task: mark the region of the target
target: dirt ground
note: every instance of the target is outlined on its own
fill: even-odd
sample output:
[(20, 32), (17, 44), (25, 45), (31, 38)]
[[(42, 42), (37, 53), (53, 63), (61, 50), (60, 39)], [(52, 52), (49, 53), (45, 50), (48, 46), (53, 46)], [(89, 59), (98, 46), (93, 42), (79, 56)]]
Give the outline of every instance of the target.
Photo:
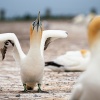
[[(76, 81), (80, 74), (83, 74), (80, 72), (63, 72), (57, 73), (59, 72), (54, 72), (47, 68), (45, 68), (43, 81), (42, 88), (43, 90), (49, 92), (47, 93), (36, 93), (37, 86), (36, 85), (35, 92), (23, 93), (21, 92), (23, 89), (22, 83), (20, 77), (20, 67), (18, 66), (16, 66), (16, 64), (11, 54), (11, 50), (8, 50), (5, 60), (2, 62), (0, 62), (0, 100), (69, 100), (70, 96), (71, 96), (71, 92)], [(82, 24), (79, 24), (77, 25), (71, 22), (65, 21), (47, 21), (45, 26), (45, 21), (43, 21), (44, 26), (44, 30), (46, 28), (51, 29), (55, 29), (64, 30), (68, 32), (69, 33), (67, 38), (65, 39), (59, 39), (50, 44), (48, 48), (44, 53), (45, 62), (46, 61), (52, 60), (55, 58), (60, 55), (65, 53), (66, 51), (73, 50), (88, 49), (87, 36), (87, 26)], [(21, 46), (24, 52), (27, 53), (29, 49), (29, 29), (31, 22), (31, 21), (29, 22), (0, 22), (0, 33), (13, 32), (16, 34), (21, 44)]]

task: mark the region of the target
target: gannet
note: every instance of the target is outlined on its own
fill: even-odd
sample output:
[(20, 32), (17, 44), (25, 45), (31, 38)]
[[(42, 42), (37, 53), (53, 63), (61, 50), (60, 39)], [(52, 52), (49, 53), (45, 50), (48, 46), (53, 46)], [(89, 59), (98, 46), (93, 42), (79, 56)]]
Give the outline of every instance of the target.
[(73, 22), (76, 24), (83, 24), (88, 25), (88, 24), (96, 15), (93, 13), (89, 13), (89, 14), (85, 16), (84, 14), (80, 14), (76, 16), (73, 18)]
[(88, 38), (90, 49), (91, 54), (90, 61), (89, 61), (87, 70), (80, 76), (76, 85), (75, 86), (75, 87), (72, 92), (71, 100), (100, 100), (100, 16), (96, 16), (90, 23), (88, 26)]
[(66, 38), (68, 35), (66, 31), (58, 30), (44, 30), (43, 32), (42, 22), (41, 24), (40, 17), (40, 11), (37, 18), (31, 25), (30, 28), (30, 48), (27, 54), (25, 55), (21, 48), (20, 44), (15, 34), (14, 33), (10, 33), (0, 34), (0, 43), (2, 58), (3, 60), (5, 57), (5, 55), (9, 44), (11, 44), (13, 47), (13, 56), (15, 60), (20, 67), (20, 70), (21, 78), (24, 88), (24, 92), (27, 92), (27, 90), (33, 90), (36, 84), (38, 84), (38, 92), (42, 92), (41, 88), (41, 84), (43, 76), (44, 68), (44, 57), (43, 55), (44, 49), (45, 51), (50, 42), (58, 38)]
[(84, 22), (85, 16), (84, 14), (80, 14), (78, 15), (73, 18), (73, 22), (76, 24), (79, 24)]
[(73, 71), (85, 71), (87, 67), (88, 66), (86, 66), (89, 61), (90, 57), (90, 51), (89, 50), (81, 49), (83, 50), (75, 51), (68, 51), (64, 54), (60, 56), (59, 56), (55, 59), (54, 60), (45, 62), (45, 66), (46, 66), (54, 71), (59, 71), (57, 72), (66, 71), (64, 72)]

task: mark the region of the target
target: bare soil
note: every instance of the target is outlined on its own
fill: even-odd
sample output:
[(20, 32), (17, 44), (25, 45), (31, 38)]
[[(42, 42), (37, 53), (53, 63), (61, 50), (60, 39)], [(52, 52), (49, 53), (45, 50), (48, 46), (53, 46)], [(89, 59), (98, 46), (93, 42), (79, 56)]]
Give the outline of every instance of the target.
[[(71, 96), (71, 92), (76, 81), (80, 74), (83, 74), (80, 72), (54, 72), (47, 68), (45, 68), (43, 81), (42, 88), (43, 90), (49, 92), (47, 93), (38, 93), (36, 92), (37, 88), (37, 85), (34, 91), (27, 93), (22, 93), (23, 89), (22, 83), (20, 77), (20, 67), (18, 66), (16, 66), (16, 64), (12, 56), (12, 53), (10, 49), (9, 49), (6, 56), (5, 60), (2, 62), (0, 62), (0, 100), (41, 100), (69, 100), (70, 96)], [(46, 51), (45, 50), (44, 55), (45, 61), (47, 61), (52, 60), (58, 56), (65, 53), (66, 51), (73, 50), (88, 49), (87, 34), (87, 29), (86, 25), (81, 25), (83, 24), (77, 25), (73, 24), (75, 23), (69, 22), (65, 21), (48, 21), (48, 29), (55, 29), (64, 30), (68, 32), (69, 33), (67, 38), (65, 39), (59, 39), (50, 44)], [(21, 44), (21, 46), (24, 52), (27, 53), (29, 49), (29, 29), (31, 22), (31, 21), (29, 22), (0, 22), (0, 33), (12, 32), (16, 34)], [(44, 29), (47, 27), (44, 25), (45, 26)]]

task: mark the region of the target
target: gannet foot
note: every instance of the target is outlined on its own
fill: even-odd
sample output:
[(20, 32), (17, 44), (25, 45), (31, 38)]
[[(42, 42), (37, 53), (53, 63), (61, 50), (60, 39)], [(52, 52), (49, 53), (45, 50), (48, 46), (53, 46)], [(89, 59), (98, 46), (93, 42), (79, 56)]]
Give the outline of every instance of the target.
[(28, 91), (26, 85), (27, 84), (23, 84), (24, 88), (24, 91), (21, 92), (27, 93)]
[(41, 93), (49, 93), (46, 91), (41, 90), (40, 86), (42, 85), (40, 84), (38, 84), (38, 91), (36, 92)]

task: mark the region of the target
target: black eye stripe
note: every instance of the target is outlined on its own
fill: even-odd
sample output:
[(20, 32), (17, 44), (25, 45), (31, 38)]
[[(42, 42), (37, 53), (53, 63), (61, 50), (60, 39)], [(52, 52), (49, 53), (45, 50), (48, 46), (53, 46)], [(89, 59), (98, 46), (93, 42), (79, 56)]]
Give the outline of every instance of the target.
[(31, 24), (34, 26), (35, 25), (35, 21)]
[(34, 30), (35, 25), (36, 27), (36, 23), (35, 20), (32, 24)]
[[(37, 22), (35, 20), (32, 24), (33, 30), (36, 25), (37, 27)], [(40, 21), (38, 25), (41, 27), (42, 27), (42, 23)]]
[[(34, 26), (38, 25), (37, 24), (35, 20), (32, 24)], [(42, 25), (41, 20), (39, 25)]]

